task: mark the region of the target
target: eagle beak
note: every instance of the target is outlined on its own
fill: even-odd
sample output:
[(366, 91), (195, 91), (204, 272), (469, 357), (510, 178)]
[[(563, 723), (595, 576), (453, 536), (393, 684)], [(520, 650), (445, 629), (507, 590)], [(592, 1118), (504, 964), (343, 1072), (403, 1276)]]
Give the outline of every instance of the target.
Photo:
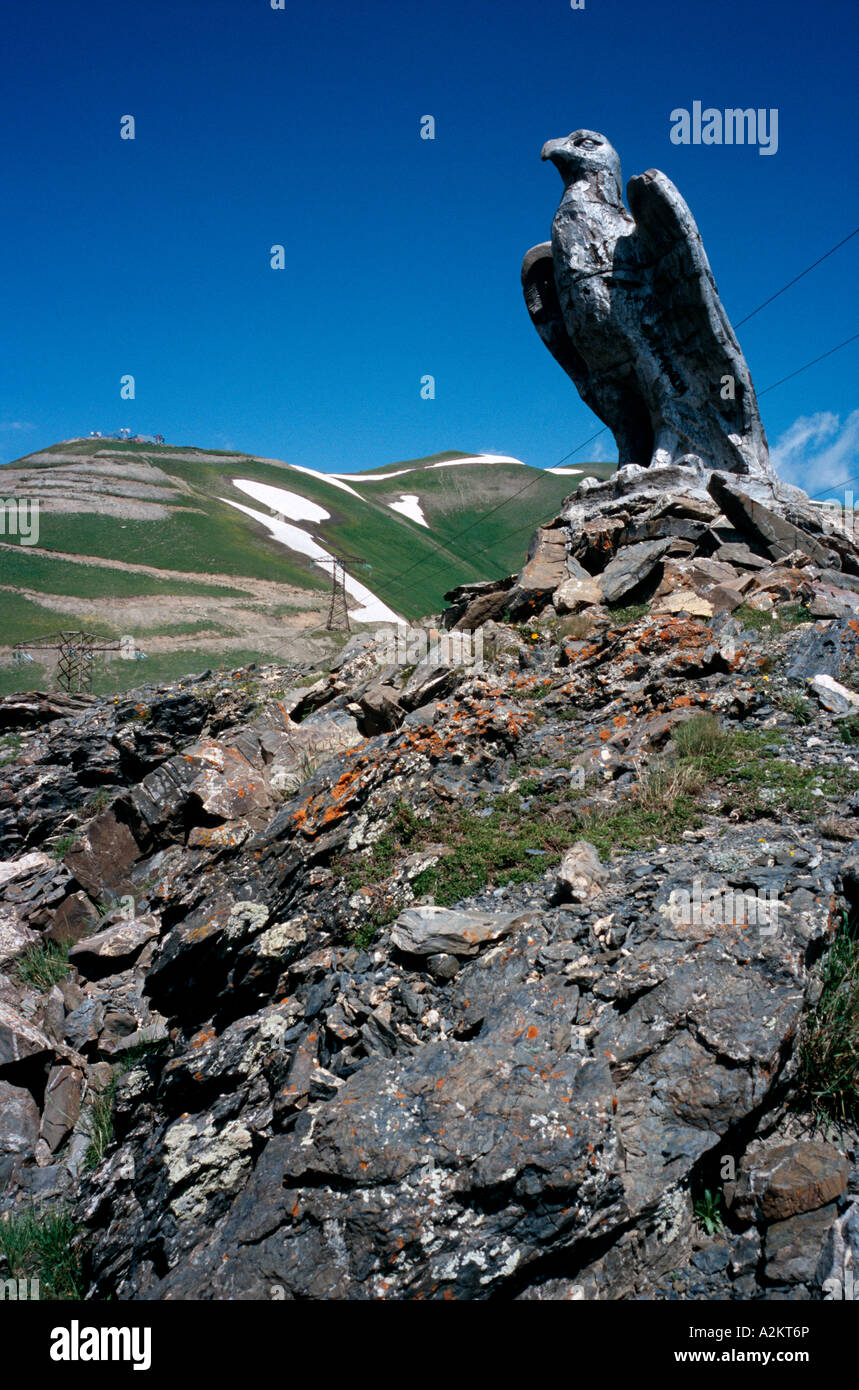
[(565, 149), (566, 143), (566, 139), (554, 139), (545, 143), (541, 152), (541, 159), (544, 161), (553, 159), (555, 155)]

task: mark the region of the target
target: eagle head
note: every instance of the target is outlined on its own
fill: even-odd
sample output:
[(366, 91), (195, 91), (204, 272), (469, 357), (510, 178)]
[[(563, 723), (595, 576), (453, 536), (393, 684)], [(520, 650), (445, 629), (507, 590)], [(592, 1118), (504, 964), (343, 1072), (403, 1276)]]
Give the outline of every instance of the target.
[(604, 136), (591, 130), (580, 129), (563, 138), (550, 140), (543, 146), (541, 158), (552, 162), (558, 169), (566, 186), (582, 178), (593, 178), (602, 186), (609, 197), (615, 188), (618, 200), (621, 196), (621, 169), (619, 157), (614, 149)]

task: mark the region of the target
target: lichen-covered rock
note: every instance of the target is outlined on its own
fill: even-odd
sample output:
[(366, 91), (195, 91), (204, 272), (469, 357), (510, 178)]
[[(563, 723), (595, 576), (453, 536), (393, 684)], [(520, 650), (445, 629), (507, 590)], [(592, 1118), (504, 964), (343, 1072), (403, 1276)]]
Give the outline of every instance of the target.
[[(543, 617), (520, 628), (487, 623), (482, 665), (452, 662), (433, 644), (413, 670), (390, 662), (391, 642), (362, 633), (329, 673), (260, 671), (251, 695), (225, 674), (196, 690), (150, 687), (23, 727), (22, 758), (8, 765), (0, 829), (9, 842), (0, 913), (42, 942), (77, 936), (67, 968), (54, 950), (0, 973), (0, 1081), (28, 1094), (39, 1115), (26, 1147), (0, 1159), (0, 1213), (40, 1193), (76, 1202), (91, 1298), (328, 1298), (587, 1298), (684, 1297), (824, 1297), (815, 1259), (836, 1260), (848, 1190), (811, 1183), (824, 1209), (841, 1204), (822, 1237), (814, 1223), (767, 1235), (795, 1216), (749, 1211), (755, 1226), (701, 1243), (694, 1204), (723, 1159), (801, 1141), (791, 1128), (803, 1014), (820, 999), (820, 962), (859, 897), (859, 769), (836, 716), (798, 695), (790, 666), (838, 656), (835, 677), (850, 687), (851, 619), (812, 623), (795, 607), (817, 582), (811, 563), (768, 564), (728, 523), (703, 485), (683, 489), (655, 469), (634, 498), (615, 480), (590, 508), (588, 489), (564, 511), (564, 582), (595, 583), (615, 556), (662, 540), (660, 595), (691, 590), (702, 614), (590, 608), (587, 618), (559, 618), (550, 594)], [(769, 596), (776, 623), (702, 608), (719, 585)], [(88, 1171), (94, 1107), (113, 1094), (113, 1137), (100, 1164)], [(382, 686), (400, 709), (374, 733), (367, 719)], [(108, 796), (92, 799), (90, 753), (104, 773)], [(460, 618), (476, 600), (512, 589), (459, 592)]]

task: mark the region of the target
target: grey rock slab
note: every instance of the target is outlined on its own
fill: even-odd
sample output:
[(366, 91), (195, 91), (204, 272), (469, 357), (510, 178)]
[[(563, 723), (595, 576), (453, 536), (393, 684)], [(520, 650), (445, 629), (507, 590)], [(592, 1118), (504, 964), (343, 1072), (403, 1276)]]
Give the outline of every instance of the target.
[(579, 840), (565, 852), (557, 872), (557, 891), (561, 896), (581, 903), (586, 902), (601, 892), (610, 875), (608, 870), (601, 862), (594, 846), (590, 842)]
[(859, 1210), (859, 1200), (854, 1199), (830, 1227), (825, 1236), (816, 1272), (816, 1283), (827, 1300), (859, 1300)]
[(810, 688), (817, 697), (823, 708), (834, 714), (841, 715), (859, 710), (859, 696), (837, 681), (832, 676), (824, 674), (817, 674), (810, 680)]
[(27, 1090), (13, 1085), (4, 1080), (0, 1080), (0, 1154), (32, 1155), (39, 1133), (39, 1110), (31, 1093)]
[(770, 1282), (797, 1284), (814, 1281), (827, 1236), (838, 1215), (837, 1203), (832, 1204), (773, 1223), (767, 1228), (764, 1241), (765, 1276)]
[(848, 617), (830, 622), (817, 622), (804, 629), (791, 648), (785, 672), (787, 678), (803, 682), (818, 675), (829, 675), (839, 682), (855, 662), (859, 645), (859, 621)]
[(662, 515), (647, 517), (630, 522), (625, 538), (627, 544), (668, 537), (672, 538), (675, 545), (688, 546), (688, 553), (693, 553), (696, 544), (708, 531), (707, 523), (686, 518)]
[(362, 712), (364, 729), (369, 736), (396, 729), (403, 720), (404, 711), (398, 700), (398, 691), (389, 685), (378, 685), (372, 687), (360, 697), (359, 704)]
[(767, 568), (770, 562), (768, 558), (751, 550), (749, 546), (742, 543), (722, 543), (712, 555), (714, 560), (743, 568), (759, 570)]
[(794, 524), (772, 506), (767, 506), (748, 491), (717, 472), (710, 479), (711, 494), (737, 529), (751, 535), (768, 550), (774, 559), (798, 550), (822, 567), (831, 566), (833, 558), (831, 550), (805, 531)]
[(711, 605), (714, 615), (724, 612), (731, 613), (743, 603), (743, 594), (739, 589), (727, 584), (716, 584), (707, 590), (707, 601)]
[(535, 532), (530, 545), (527, 560), (513, 588), (507, 596), (507, 605), (512, 616), (524, 616), (540, 606), (567, 577), (566, 554), (566, 532), (559, 527), (541, 527)]
[(656, 574), (661, 558), (671, 544), (669, 537), (659, 540), (646, 541), (623, 547), (596, 579), (605, 603), (617, 603), (648, 583)]
[(855, 594), (859, 594), (859, 577), (841, 570), (823, 569), (820, 573), (821, 584), (834, 586), (841, 589), (847, 589)]
[(45, 1053), (58, 1053), (76, 1064), (84, 1066), (84, 1060), (75, 1052), (48, 1038), (44, 1031), (23, 1015), (18, 1008), (0, 999), (0, 1067)]
[(21, 878), (25, 878), (44, 869), (51, 869), (56, 866), (52, 856), (38, 851), (33, 851), (15, 859), (0, 861), (0, 887)]
[(80, 941), (70, 949), (69, 958), (85, 978), (99, 978), (105, 974), (120, 972), (132, 963), (146, 943), (159, 935), (160, 923), (155, 917), (146, 916), (117, 922), (102, 931)]
[(334, 756), (363, 742), (363, 736), (354, 717), (344, 710), (320, 712), (310, 716), (300, 724), (293, 725), (278, 739), (272, 762), (267, 769), (268, 782), (272, 791), (285, 795), (292, 793), (322, 765)]
[(74, 1128), (80, 1115), (84, 1081), (83, 1072), (68, 1065), (52, 1068), (48, 1078), (40, 1129), (40, 1136), (51, 1153), (55, 1152)]
[(140, 856), (140, 849), (128, 827), (118, 820), (114, 812), (110, 810), (98, 816), (88, 824), (80, 838), (64, 857), (64, 862), (84, 889), (97, 896), (107, 888), (119, 893), (129, 890), (129, 871)]
[(38, 934), (30, 930), (17, 919), (17, 913), (0, 911), (0, 969), (5, 968), (19, 957), (30, 947), (37, 943), (39, 939)]
[(838, 618), (859, 614), (859, 595), (850, 590), (827, 584), (818, 584), (808, 606), (810, 615), (815, 618)]
[(488, 581), (467, 585), (457, 586), (443, 595), (450, 606), (443, 612), (443, 623), (446, 628), (458, 627), (462, 630), (469, 630), (502, 614), (507, 605), (505, 596), (515, 583), (515, 575), (498, 581)]
[(726, 1203), (742, 1221), (781, 1221), (807, 1211), (811, 1211), (835, 1201), (846, 1189), (851, 1164), (844, 1154), (834, 1146), (823, 1141), (807, 1140), (772, 1147), (742, 1160), (736, 1183), (725, 1186)]
[[(504, 1293), (519, 1271), (557, 1239), (570, 1252), (598, 1231), (603, 1238), (624, 1218), (625, 1208), (617, 1172), (618, 1152), (612, 1121), (612, 1080), (605, 1060), (563, 1054), (541, 1069), (477, 1044), (429, 1043), (407, 1058), (371, 1061), (354, 1074), (330, 1101), (298, 1121), (292, 1133), (271, 1140), (234, 1207), (204, 1251), (171, 1272), (159, 1287), (159, 1296), (184, 1297), (207, 1286), (211, 1296), (256, 1298), (273, 1282), (283, 1285), (287, 1297), (370, 1299), (414, 1297), (471, 1299)], [(338, 1242), (323, 1235), (332, 1227), (356, 1234), (347, 1261)]]
[(474, 598), (465, 608), (461, 616), (453, 625), (454, 630), (473, 631), (488, 621), (501, 618), (509, 603), (508, 590), (502, 589)]
[(79, 1052), (98, 1038), (104, 1023), (105, 1006), (98, 998), (89, 998), (85, 1003), (68, 1015), (65, 1020), (65, 1037)]
[(69, 895), (55, 912), (46, 933), (49, 939), (59, 942), (77, 941), (95, 927), (99, 920), (99, 913), (85, 892), (79, 890)]
[(583, 579), (573, 577), (563, 581), (554, 592), (553, 601), (556, 611), (563, 614), (577, 612), (588, 606), (601, 603), (603, 598), (602, 590), (594, 579), (590, 577)]
[(422, 956), (449, 955), (459, 957), (469, 957), (477, 955), (481, 948), (508, 934), (522, 917), (522, 913), (498, 915), (481, 912), (458, 911), (436, 906), (425, 906), (406, 909), (396, 918), (391, 931), (392, 942), (400, 950)]

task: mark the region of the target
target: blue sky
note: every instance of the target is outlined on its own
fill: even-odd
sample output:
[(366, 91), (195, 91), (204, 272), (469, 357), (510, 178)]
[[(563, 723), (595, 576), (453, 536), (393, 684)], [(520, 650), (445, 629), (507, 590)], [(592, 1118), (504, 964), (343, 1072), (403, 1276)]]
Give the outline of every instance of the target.
[[(698, 221), (725, 306), (736, 321), (859, 224), (855, 58), (859, 28), (854, 0), (761, 0), (743, 8), (709, 0), (591, 0), (574, 12), (566, 0), (434, 0), (433, 5), (319, 0), (272, 10), (270, 0), (148, 0), (142, 5), (43, 0), (7, 8), (3, 28), (0, 266), (0, 462), (92, 429), (129, 428), (204, 447), (238, 448), (325, 470), (366, 468), (447, 448), (510, 453), (549, 467), (600, 427), (533, 332), (521, 298), (518, 269), (527, 247), (547, 238), (562, 186), (556, 170), (538, 158), (543, 141), (585, 125), (604, 132), (620, 152), (625, 177), (660, 167), (678, 184)], [(858, 341), (762, 399), (765, 422), (781, 468), (813, 491), (859, 469)], [(858, 330), (859, 236), (738, 332), (759, 391)], [(748, 146), (674, 146), (669, 112), (697, 100), (714, 107), (779, 108), (779, 149), (770, 157)], [(135, 375), (136, 400), (120, 401), (120, 377)], [(120, 117), (135, 115), (136, 140), (120, 140)], [(286, 247), (286, 269), (270, 269), (270, 247)], [(436, 120), (436, 140), (420, 139), (420, 117)], [(423, 374), (436, 378), (436, 399), (419, 396)]]

